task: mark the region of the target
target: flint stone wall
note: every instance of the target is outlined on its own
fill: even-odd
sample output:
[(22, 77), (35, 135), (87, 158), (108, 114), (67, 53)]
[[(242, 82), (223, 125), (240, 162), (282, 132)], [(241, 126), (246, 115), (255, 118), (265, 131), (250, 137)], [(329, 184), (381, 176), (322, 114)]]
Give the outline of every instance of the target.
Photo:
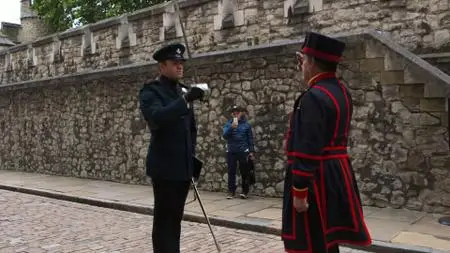
[[(181, 14), (191, 49), (195, 53), (199, 53), (271, 43), (286, 39), (299, 39), (307, 29), (329, 34), (348, 31), (355, 32), (373, 28), (392, 37), (395, 41), (411, 50), (423, 52), (436, 51), (443, 52), (449, 48), (450, 38), (449, 26), (450, 22), (449, 4), (447, 0), (328, 0), (294, 0), (272, 1), (242, 0), (188, 0), (180, 2)], [(149, 61), (153, 51), (163, 43), (182, 40), (182, 30), (172, 4), (166, 3), (125, 15), (105, 20), (72, 30), (47, 36), (34, 41), (25, 43), (0, 52), (0, 84), (51, 77), (83, 71)], [(30, 26), (25, 23), (36, 21), (26, 19), (24, 25), (23, 31), (33, 30), (32, 37), (38, 36), (33, 33), (42, 30), (34, 26)]]
[[(352, 124), (350, 153), (365, 205), (390, 206), (438, 212), (450, 212), (450, 159), (445, 96), (450, 78), (424, 61), (376, 33), (339, 35), (348, 45), (343, 68), (339, 71), (351, 90), (356, 108)], [(156, 64), (146, 63), (104, 69), (52, 78), (1, 85), (0, 100), (0, 165), (2, 169), (63, 175), (116, 181), (126, 183), (147, 184), (144, 171), (145, 158), (150, 136), (139, 110), (137, 94), (144, 81), (156, 76)], [(201, 177), (200, 188), (213, 191), (226, 191), (225, 141), (221, 137), (223, 125), (229, 116), (228, 110), (232, 104), (239, 103), (248, 109), (257, 147), (256, 184), (251, 192), (265, 196), (282, 196), (285, 158), (282, 147), (283, 138), (287, 125), (287, 114), (291, 111), (295, 97), (301, 93), (301, 78), (295, 67), (294, 53), (301, 41), (292, 41), (240, 50), (231, 50), (196, 55), (190, 64), (197, 64), (201, 82), (208, 82), (212, 89), (208, 104), (196, 104), (199, 134), (197, 152), (206, 164)], [(188, 64), (186, 72), (192, 74)], [(186, 83), (193, 81), (187, 76)]]

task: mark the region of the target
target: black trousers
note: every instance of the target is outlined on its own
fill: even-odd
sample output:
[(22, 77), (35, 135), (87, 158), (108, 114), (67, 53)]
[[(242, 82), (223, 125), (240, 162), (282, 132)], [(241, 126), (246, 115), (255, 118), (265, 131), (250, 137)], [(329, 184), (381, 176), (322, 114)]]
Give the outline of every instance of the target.
[(154, 195), (154, 211), (152, 237), (153, 247), (153, 253), (180, 253), (180, 243), (181, 223), (184, 211), (185, 202), (189, 191), (190, 181), (181, 181), (159, 180), (152, 179), (152, 183)]
[(242, 192), (247, 195), (249, 191), (249, 173), (247, 157), (248, 159), (248, 152), (235, 152), (237, 153), (227, 152), (228, 175), (228, 188), (230, 193), (235, 193), (236, 189), (236, 170), (239, 163), (239, 168), (242, 179)]

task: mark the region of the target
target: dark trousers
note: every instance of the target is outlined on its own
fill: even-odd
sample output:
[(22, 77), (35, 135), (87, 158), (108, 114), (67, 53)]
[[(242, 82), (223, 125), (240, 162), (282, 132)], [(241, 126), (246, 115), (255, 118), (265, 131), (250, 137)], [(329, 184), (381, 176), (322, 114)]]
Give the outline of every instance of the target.
[(181, 223), (183, 215), (185, 202), (189, 191), (190, 181), (180, 181), (158, 180), (152, 180), (152, 183), (154, 195), (154, 212), (152, 238), (154, 253), (180, 253), (180, 243)]
[(242, 179), (242, 192), (247, 195), (249, 191), (249, 172), (247, 158), (249, 153), (245, 152), (239, 152), (235, 153), (229, 152), (227, 153), (228, 173), (228, 188), (230, 193), (235, 193), (236, 189), (236, 173), (237, 165), (239, 165), (239, 168)]

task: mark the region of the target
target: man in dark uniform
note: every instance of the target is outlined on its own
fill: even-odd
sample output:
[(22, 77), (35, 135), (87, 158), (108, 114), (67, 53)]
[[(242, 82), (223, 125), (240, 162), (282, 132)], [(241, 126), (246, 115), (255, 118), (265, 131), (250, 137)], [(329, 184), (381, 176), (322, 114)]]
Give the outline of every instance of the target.
[(290, 126), (286, 136), (286, 151), (288, 160), (285, 181), (282, 222), (282, 236), (286, 252), (322, 253), (334, 253), (339, 252), (339, 243), (362, 245), (366, 246), (371, 244), (371, 238), (365, 223), (358, 188), (347, 152), (348, 139), (353, 107), (351, 95), (345, 86), (336, 77), (336, 69), (346, 45), (337, 40), (315, 33), (308, 33), (303, 44), (301, 52), (297, 53), (298, 61), (308, 88), (296, 101), (290, 117)]
[(195, 87), (190, 89), (179, 82), (183, 75), (184, 54), (185, 48), (182, 44), (171, 44), (160, 49), (153, 54), (153, 58), (159, 63), (160, 75), (157, 79), (145, 84), (139, 94), (140, 108), (151, 132), (151, 137), (146, 164), (146, 174), (151, 178), (154, 195), (154, 215), (152, 237), (154, 253), (175, 253), (180, 252), (180, 242), (181, 222), (184, 211), (184, 207), (193, 173), (197, 129), (193, 109), (193, 101), (202, 99), (204, 92), (200, 89)]

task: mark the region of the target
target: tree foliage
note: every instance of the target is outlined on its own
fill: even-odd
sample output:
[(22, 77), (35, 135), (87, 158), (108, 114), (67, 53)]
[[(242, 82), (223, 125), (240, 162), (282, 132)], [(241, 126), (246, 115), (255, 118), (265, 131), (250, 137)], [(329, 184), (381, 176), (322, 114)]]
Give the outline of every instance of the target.
[(131, 12), (157, 4), (167, 1), (168, 0), (34, 0), (32, 6), (32, 7), (44, 21), (51, 28), (56, 32), (65, 30), (74, 27), (90, 23), (94, 23), (107, 18), (121, 15), (125, 13)]

